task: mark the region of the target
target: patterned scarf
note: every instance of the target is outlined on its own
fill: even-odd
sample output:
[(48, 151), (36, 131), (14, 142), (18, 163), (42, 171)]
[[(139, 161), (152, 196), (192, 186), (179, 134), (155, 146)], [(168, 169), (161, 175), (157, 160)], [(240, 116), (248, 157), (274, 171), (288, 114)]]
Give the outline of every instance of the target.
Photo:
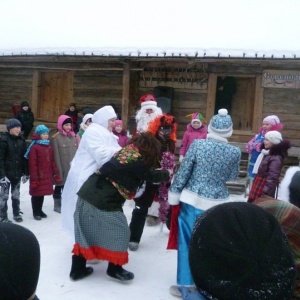
[(24, 156), (24, 157), (28, 159), (29, 153), (31, 149), (34, 144), (47, 145), (51, 144), (50, 143), (50, 140), (32, 140)]

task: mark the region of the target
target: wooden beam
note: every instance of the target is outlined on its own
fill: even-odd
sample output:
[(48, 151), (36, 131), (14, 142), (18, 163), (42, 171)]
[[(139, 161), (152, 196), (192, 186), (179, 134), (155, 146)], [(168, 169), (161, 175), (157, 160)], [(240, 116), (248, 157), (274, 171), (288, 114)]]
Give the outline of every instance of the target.
[(39, 85), (40, 80), (39, 71), (35, 70), (33, 73), (32, 87), (32, 91), (31, 108), (33, 113), (36, 119), (38, 116), (38, 108), (39, 90)]
[(252, 129), (254, 133), (258, 132), (261, 125), (262, 119), (263, 104), (264, 100), (263, 97), (264, 93), (264, 89), (262, 86), (262, 77), (263, 76), (259, 75), (256, 77), (255, 94), (254, 106), (253, 115), (253, 124)]
[(205, 119), (206, 117), (207, 122), (209, 122), (211, 118), (212, 118), (214, 114), (215, 104), (216, 93), (217, 81), (217, 74), (213, 73), (210, 73), (209, 75), (208, 82), (207, 97), (206, 110), (206, 114)]
[(124, 129), (127, 130), (128, 124), (129, 100), (130, 79), (130, 64), (128, 63), (124, 63), (123, 76), (123, 81), (122, 100), (122, 118)]

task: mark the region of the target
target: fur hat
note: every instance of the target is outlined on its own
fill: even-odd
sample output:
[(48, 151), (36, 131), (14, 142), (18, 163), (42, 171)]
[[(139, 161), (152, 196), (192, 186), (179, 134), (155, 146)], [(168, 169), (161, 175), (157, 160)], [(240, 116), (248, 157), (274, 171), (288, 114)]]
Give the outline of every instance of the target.
[(276, 144), (275, 145), (280, 143), (283, 139), (281, 133), (277, 131), (268, 131), (265, 136), (265, 139), (269, 140), (272, 144)]
[(22, 108), (26, 106), (29, 107), (29, 103), (27, 101), (23, 101), (22, 103), (21, 101), (21, 106)]
[(17, 119), (12, 118), (14, 119), (9, 119), (6, 123), (7, 132), (8, 131), (16, 127), (22, 127), (22, 126), (21, 122)]
[(118, 126), (119, 125), (123, 126), (123, 124), (122, 120), (116, 120), (115, 119), (114, 126)]
[(227, 109), (218, 109), (218, 114), (213, 116), (210, 122), (208, 127), (208, 131), (219, 135), (225, 138), (229, 137), (232, 135), (233, 129), (233, 125), (232, 120), (228, 113)]
[(271, 115), (266, 117), (263, 119), (263, 122), (269, 123), (269, 124), (273, 125), (273, 126), (278, 124), (280, 123), (280, 119), (275, 115)]
[(190, 269), (197, 288), (215, 298), (224, 300), (276, 299), (290, 299), (294, 288), (296, 269), (293, 254), (286, 238), (276, 218), (260, 207), (246, 202), (230, 202), (215, 206), (202, 214), (196, 221), (190, 242), (189, 257)]
[(92, 119), (93, 115), (94, 114), (88, 113), (86, 114), (85, 114), (82, 120), (82, 123), (86, 124), (86, 122), (90, 119)]
[(49, 128), (42, 124), (43, 125), (38, 125), (35, 129), (35, 133), (38, 135), (40, 135), (44, 133), (49, 133), (50, 129), (49, 131)]
[(34, 234), (23, 226), (11, 223), (0, 223), (0, 299), (29, 299), (34, 293), (37, 287), (40, 269), (40, 249), (39, 244)]
[(152, 94), (147, 94), (140, 97), (140, 102), (141, 106), (144, 110), (149, 109), (155, 110), (155, 109), (157, 106), (157, 104), (155, 96)]

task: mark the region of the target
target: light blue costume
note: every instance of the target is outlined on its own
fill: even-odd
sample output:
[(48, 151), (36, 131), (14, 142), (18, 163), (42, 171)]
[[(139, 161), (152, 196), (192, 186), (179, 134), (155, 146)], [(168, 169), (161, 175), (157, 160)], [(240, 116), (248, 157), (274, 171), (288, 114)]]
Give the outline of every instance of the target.
[[(194, 140), (188, 150), (169, 190), (168, 200), (171, 205), (177, 205), (181, 201), (181, 206), (178, 221), (178, 252), (177, 285), (193, 285), (194, 283), (190, 271), (188, 259), (188, 248), (194, 224), (198, 216), (208, 209), (219, 204), (232, 201), (225, 182), (238, 178), (241, 153), (239, 148), (228, 144), (226, 137), (232, 135), (232, 122), (230, 116), (226, 115), (230, 118), (229, 132), (224, 134), (211, 126), (213, 119), (210, 123), (208, 130), (210, 132), (205, 140), (201, 139)], [(224, 130), (221, 123), (221, 129)], [(221, 116), (217, 115), (212, 118)], [(220, 125), (214, 124), (218, 127)]]

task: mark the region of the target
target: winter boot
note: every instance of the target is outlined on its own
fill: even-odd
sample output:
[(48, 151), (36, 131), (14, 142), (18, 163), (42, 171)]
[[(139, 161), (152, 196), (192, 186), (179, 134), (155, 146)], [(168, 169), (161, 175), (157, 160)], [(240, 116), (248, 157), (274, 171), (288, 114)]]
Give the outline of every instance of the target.
[(54, 203), (54, 211), (60, 213), (61, 213), (61, 195), (57, 195), (55, 194), (53, 195)]
[(114, 263), (109, 263), (108, 266), (107, 271), (107, 275), (112, 278), (116, 279), (120, 281), (129, 281), (133, 279), (134, 278), (134, 274), (122, 268), (122, 266), (113, 264)]
[(86, 260), (85, 258), (81, 256), (73, 255), (72, 258), (72, 265), (70, 273), (70, 279), (74, 281), (82, 279), (88, 276), (93, 273), (93, 268), (91, 267), (86, 267)]

